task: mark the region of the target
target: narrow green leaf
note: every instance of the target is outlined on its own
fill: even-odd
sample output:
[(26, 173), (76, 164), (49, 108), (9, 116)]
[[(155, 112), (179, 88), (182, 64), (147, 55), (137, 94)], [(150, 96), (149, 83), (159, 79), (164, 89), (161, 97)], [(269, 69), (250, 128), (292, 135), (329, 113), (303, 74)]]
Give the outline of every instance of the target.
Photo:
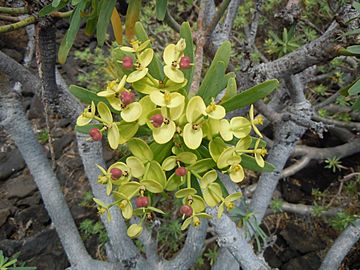
[(262, 83), (244, 91), (229, 99), (223, 103), (221, 104), (226, 110), (228, 112), (232, 111), (236, 109), (242, 108), (248, 105), (252, 104), (258, 100), (262, 99), (268, 95), (277, 88), (279, 84), (278, 80), (274, 79), (273, 80), (269, 80)]
[(141, 5), (141, 0), (131, 0), (128, 5), (125, 22), (125, 34), (127, 38), (128, 41), (131, 42), (135, 35), (135, 25), (138, 20), (139, 20)]
[(97, 36), (97, 41), (100, 46), (103, 46), (104, 43), (106, 38), (107, 28), (110, 22), (111, 15), (116, 3), (116, 0), (109, 0), (105, 1), (102, 1), (101, 3), (99, 17), (97, 23), (97, 32), (96, 30)]
[(353, 6), (357, 11), (358, 12), (360, 13), (360, 2), (358, 2), (354, 1), (352, 5), (353, 5)]
[(85, 134), (89, 134), (90, 129), (95, 128), (101, 129), (104, 126), (101, 124), (88, 124), (90, 125), (81, 126), (77, 126), (76, 124), (75, 129), (75, 131), (81, 133)]
[(357, 28), (359, 29), (355, 29), (347, 32), (343, 35), (346, 36), (351, 35), (355, 35), (360, 34), (360, 28)]
[(360, 45), (352, 45), (354, 46), (350, 46), (346, 48), (347, 51), (355, 55), (360, 55)]
[(267, 162), (265, 162), (265, 166), (262, 168), (256, 163), (255, 158), (246, 154), (242, 154), (241, 156), (242, 160), (241, 159), (241, 164), (243, 167), (253, 171), (260, 172), (272, 172), (275, 168), (273, 165)]
[(61, 0), (53, 0), (51, 5), (55, 8), (60, 4)]
[[(186, 42), (186, 47), (184, 53), (184, 55), (190, 57), (191, 63), (194, 63), (194, 50), (193, 39), (190, 25), (188, 22), (184, 22), (181, 26), (180, 31), (180, 37), (184, 38)], [(185, 77), (188, 81), (188, 82), (185, 88), (187, 92), (189, 91), (192, 81), (194, 69), (194, 66), (190, 66), (192, 67), (183, 71)]]
[(224, 84), (224, 80), (225, 66), (224, 62), (217, 62), (216, 64), (212, 64), (209, 69), (204, 78), (198, 92), (198, 95), (202, 97), (206, 105), (210, 103), (212, 98), (216, 97), (219, 92), (223, 89)]
[(105, 103), (109, 108), (111, 111), (116, 113), (117, 111), (112, 108), (110, 104), (107, 100), (106, 98), (97, 96), (96, 93), (93, 92), (81, 87), (74, 85), (70, 85), (69, 90), (71, 93), (83, 103), (87, 104), (91, 104), (91, 103), (93, 100), (95, 104), (99, 103), (100, 101)]
[(61, 3), (55, 7), (51, 4), (44, 6), (39, 12), (39, 16), (42, 17), (43, 17), (51, 13), (60, 9), (61, 9), (66, 6), (66, 2), (63, 2)]
[(352, 109), (358, 111), (356, 112), (360, 112), (360, 98), (359, 96), (353, 105), (352, 104)]
[(155, 142), (154, 142), (150, 144), (150, 148), (152, 151), (154, 155), (154, 159), (160, 163), (168, 156), (171, 154), (171, 149), (173, 145), (173, 142), (171, 141), (165, 144), (159, 144)]
[(198, 95), (202, 97), (207, 105), (210, 102), (212, 97), (215, 97), (226, 87), (227, 83), (224, 79), (225, 72), (228, 65), (231, 53), (231, 44), (228, 40), (221, 45), (217, 51), (211, 64), (199, 88)]
[(163, 21), (165, 17), (167, 6), (167, 2), (169, 1), (165, 0), (156, 0), (156, 16), (158, 20)]
[(359, 94), (360, 92), (360, 78), (349, 88), (348, 93), (351, 95)]
[[(155, 78), (159, 80), (163, 80), (164, 79), (164, 75), (161, 61), (158, 55), (159, 54), (154, 54), (153, 60), (152, 61), (148, 67), (149, 69), (149, 73)], [(143, 42), (150, 39), (149, 38), (143, 26), (140, 22), (136, 22), (135, 27), (135, 31), (137, 39), (142, 42)], [(151, 45), (148, 46), (151, 47)]]
[(71, 17), (70, 26), (68, 30), (61, 43), (58, 54), (58, 60), (60, 64), (64, 64), (66, 62), (67, 56), (75, 40), (77, 32), (78, 32), (80, 26), (81, 18), (80, 13), (85, 9), (87, 2), (85, 1), (81, 1), (76, 7)]

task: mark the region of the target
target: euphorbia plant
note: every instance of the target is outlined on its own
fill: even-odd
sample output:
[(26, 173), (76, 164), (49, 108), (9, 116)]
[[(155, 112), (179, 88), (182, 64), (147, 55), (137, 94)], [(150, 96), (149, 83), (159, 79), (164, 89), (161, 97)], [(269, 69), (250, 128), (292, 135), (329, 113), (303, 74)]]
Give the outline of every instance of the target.
[[(277, 85), (277, 81), (269, 81), (236, 95), (236, 84), (232, 73), (224, 74), (230, 55), (230, 46), (227, 41), (219, 49), (201, 85), (197, 95), (191, 96), (188, 91), (192, 80), (193, 58), (193, 46), (189, 24), (183, 23), (181, 30), (181, 37), (176, 43), (167, 45), (162, 55), (164, 65), (154, 50), (140, 23), (136, 23), (137, 39), (130, 42), (130, 46), (119, 46), (113, 50), (109, 71), (114, 77), (103, 90), (95, 94), (76, 86), (71, 87), (72, 93), (86, 103), (92, 104), (78, 117), (77, 126), (78, 131), (89, 132), (90, 138), (97, 140), (106, 137), (111, 148), (115, 150), (122, 144), (126, 144), (131, 154), (114, 163), (107, 170), (97, 165), (101, 172), (98, 182), (106, 186), (107, 195), (115, 197), (112, 205), (107, 205), (95, 198), (100, 214), (108, 213), (109, 207), (119, 207), (125, 220), (137, 215), (141, 221), (128, 227), (128, 235), (134, 238), (140, 235), (147, 220), (155, 214), (165, 214), (156, 203), (158, 196), (163, 196), (165, 192), (174, 192), (175, 198), (183, 201), (179, 211), (184, 221), (181, 228), (185, 229), (191, 224), (198, 226), (204, 218), (213, 218), (205, 212), (206, 207), (218, 207), (218, 218), (226, 211), (235, 207), (234, 201), (241, 199), (241, 193), (226, 194), (218, 177), (218, 171), (229, 175), (231, 180), (236, 183), (243, 181), (245, 174), (244, 168), (259, 170), (271, 170), (271, 165), (264, 162), (263, 157), (266, 153), (265, 145), (257, 125), (262, 124), (261, 116), (255, 117), (253, 108), (251, 104), (249, 117), (226, 118), (227, 112), (254, 102), (253, 96), (260, 98), (272, 91)], [(217, 96), (224, 88), (227, 94), (217, 103)], [(252, 131), (258, 138), (251, 137)]]

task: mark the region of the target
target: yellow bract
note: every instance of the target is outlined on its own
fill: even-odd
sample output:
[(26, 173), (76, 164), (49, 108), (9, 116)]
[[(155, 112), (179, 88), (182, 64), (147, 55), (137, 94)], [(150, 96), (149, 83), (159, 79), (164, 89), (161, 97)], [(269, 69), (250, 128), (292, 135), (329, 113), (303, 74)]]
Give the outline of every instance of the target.
[(140, 41), (136, 40), (135, 40), (131, 42), (131, 46), (133, 47), (124, 46), (120, 47), (121, 50), (126, 52), (137, 53), (141, 52), (142, 51), (150, 45), (150, 40), (147, 40), (142, 43)]
[(179, 62), (180, 62), (180, 58), (183, 56), (183, 52), (186, 46), (185, 40), (184, 39), (180, 39), (176, 45), (174, 44), (169, 44), (164, 50), (163, 58), (165, 63), (164, 70), (165, 75), (172, 81), (176, 83), (180, 83), (184, 82), (185, 78), (183, 73), (180, 69)]
[(113, 118), (111, 113), (109, 109), (105, 103), (101, 102), (99, 102), (97, 106), (98, 112), (100, 116), (100, 120), (103, 121), (103, 122), (107, 129), (107, 135), (109, 144), (112, 149), (117, 149), (117, 148), (119, 144), (120, 137), (119, 132), (117, 125), (113, 122)]
[(263, 117), (261, 116), (257, 116), (259, 117), (254, 118), (254, 106), (252, 105), (251, 104), (249, 112), (250, 120), (252, 127), (257, 135), (261, 138), (263, 137), (261, 133), (256, 126), (257, 125), (262, 125), (263, 123)]
[(144, 50), (144, 51), (137, 55), (137, 61), (134, 66), (135, 66), (136, 70), (129, 74), (126, 81), (129, 83), (133, 83), (140, 80), (146, 76), (148, 72), (148, 68), (147, 67), (151, 62), (153, 58), (154, 54), (154, 51), (150, 48), (148, 48)]
[(76, 124), (79, 126), (84, 126), (90, 123), (93, 118), (94, 118), (96, 111), (95, 103), (92, 100), (91, 105), (87, 106), (85, 110), (83, 112), (77, 119)]

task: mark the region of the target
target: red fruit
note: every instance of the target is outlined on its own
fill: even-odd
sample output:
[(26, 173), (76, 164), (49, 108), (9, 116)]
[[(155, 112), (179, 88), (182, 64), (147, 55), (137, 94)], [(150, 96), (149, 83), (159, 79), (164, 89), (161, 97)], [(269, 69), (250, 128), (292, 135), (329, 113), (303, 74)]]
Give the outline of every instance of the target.
[(187, 172), (186, 168), (184, 167), (180, 167), (176, 169), (175, 172), (176, 175), (182, 177), (180, 176), (185, 176)]
[(133, 65), (133, 61), (132, 57), (128, 56), (125, 56), (122, 61), (123, 68), (127, 69), (131, 69)]
[(120, 94), (120, 98), (123, 104), (126, 106), (133, 102), (135, 99), (135, 94), (132, 92), (124, 91)]
[(90, 128), (89, 134), (91, 138), (95, 141), (100, 141), (102, 139), (102, 135), (101, 131), (97, 128), (92, 128), (91, 130)]
[(116, 168), (112, 168), (110, 171), (112, 179), (117, 180), (115, 179), (119, 179), (122, 175), (123, 173), (121, 169)]
[(192, 215), (193, 211), (192, 207), (188, 205), (182, 205), (180, 208), (180, 212), (181, 214), (186, 216), (188, 217)]
[(143, 207), (144, 207), (148, 206), (149, 202), (149, 201), (148, 197), (144, 196), (140, 197), (137, 197), (135, 201), (135, 203), (138, 208)]
[(163, 116), (160, 114), (156, 114), (152, 116), (151, 116), (150, 120), (154, 127), (157, 128), (161, 126), (164, 120)]
[(180, 58), (180, 62), (179, 64), (181, 69), (186, 69), (190, 68), (191, 64), (191, 60), (190, 57), (186, 56), (184, 56)]

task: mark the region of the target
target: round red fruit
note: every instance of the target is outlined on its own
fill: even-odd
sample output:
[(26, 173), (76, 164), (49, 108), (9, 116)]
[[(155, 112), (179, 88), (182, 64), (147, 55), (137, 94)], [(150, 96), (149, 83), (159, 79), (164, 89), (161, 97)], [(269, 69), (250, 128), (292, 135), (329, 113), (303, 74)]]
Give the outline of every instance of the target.
[(133, 65), (133, 61), (132, 57), (128, 56), (125, 56), (122, 61), (123, 68), (127, 69), (131, 69)]
[(102, 135), (101, 131), (97, 128), (92, 128), (91, 130), (90, 128), (89, 134), (91, 138), (95, 141), (100, 141), (102, 139)]
[(152, 116), (151, 116), (150, 120), (154, 127), (157, 128), (161, 126), (164, 120), (163, 116), (160, 114), (156, 114)]
[(116, 168), (112, 168), (110, 171), (112, 179), (117, 180), (115, 179), (119, 179), (122, 175), (123, 173), (121, 169)]
[(139, 208), (143, 207), (147, 207), (149, 205), (149, 201), (148, 197), (144, 196), (140, 197), (137, 197), (135, 201), (136, 206)]
[(190, 68), (191, 64), (191, 60), (190, 57), (186, 56), (184, 56), (180, 58), (180, 62), (179, 64), (181, 69), (186, 69)]
[(186, 216), (189, 217), (192, 215), (193, 211), (192, 207), (188, 205), (182, 205), (180, 208), (180, 212), (181, 214)]
[(176, 175), (182, 177), (180, 176), (185, 176), (187, 172), (186, 168), (184, 167), (180, 167), (176, 169), (175, 172)]
[(132, 103), (133, 101), (134, 103), (135, 98), (135, 94), (132, 92), (125, 91), (120, 94), (120, 98), (123, 104), (126, 106)]

